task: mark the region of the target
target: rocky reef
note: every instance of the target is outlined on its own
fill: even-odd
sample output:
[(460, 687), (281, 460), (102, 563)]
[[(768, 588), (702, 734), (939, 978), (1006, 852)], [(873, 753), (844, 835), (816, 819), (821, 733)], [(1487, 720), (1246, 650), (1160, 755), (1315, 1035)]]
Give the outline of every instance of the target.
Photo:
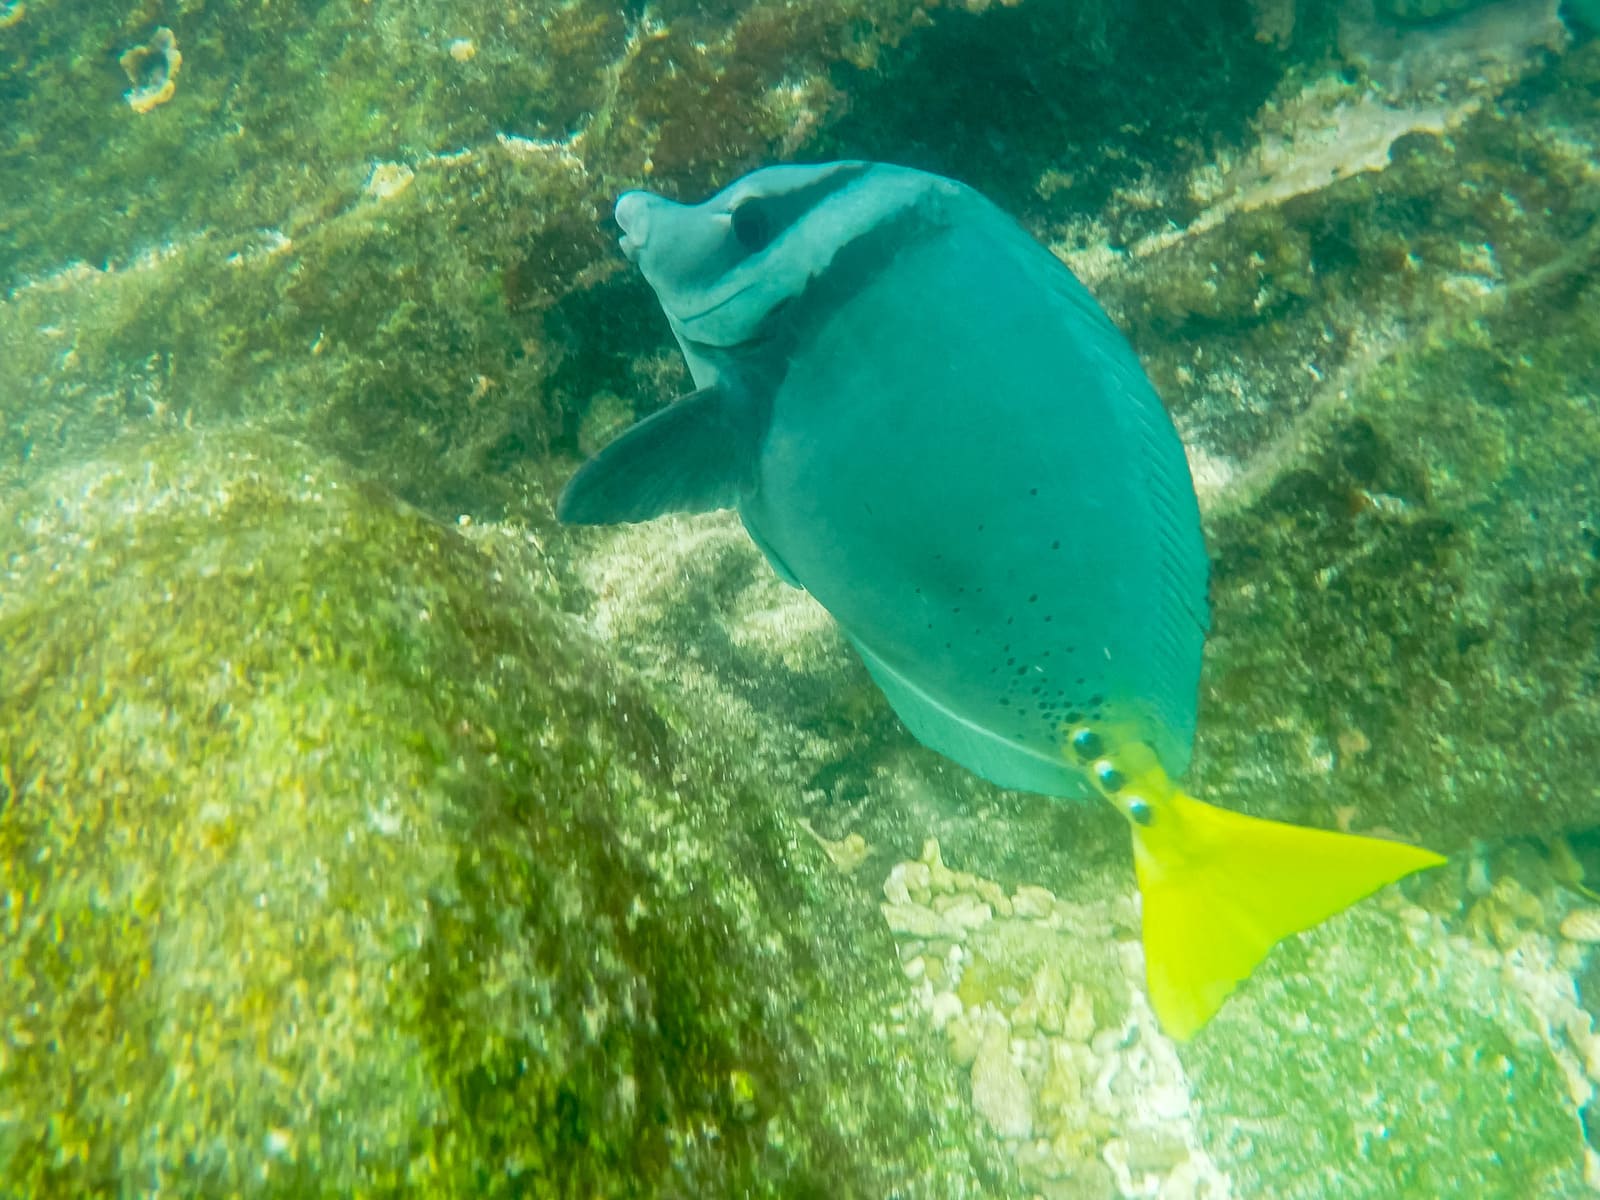
[(7, 669), (0, 704), (0, 825), (5, 931), (0, 1078), (0, 1176), (7, 1194), (74, 1196), (142, 1190), (198, 1195), (628, 1195), (643, 1187), (684, 1195), (979, 1194), (1005, 1182), (945, 1064), (889, 1012), (901, 1000), (888, 933), (813, 840), (771, 810), (756, 779), (711, 724), (620, 673), (579, 625), (553, 608), (544, 556), (530, 539), (503, 530), (472, 538), (406, 507), (336, 463), (269, 436), (239, 432), (171, 436), (126, 446), (18, 495), (1, 539), (0, 643)]
[[(1600, 446), (1600, 51), (1586, 7), (1522, 0), (1083, 4), (865, 0), (367, 5), (0, 6), (0, 822), (5, 970), (0, 973), (0, 1190), (32, 1194), (527, 1194), (1580, 1195), (1600, 1181), (1582, 1126), (1600, 1080), (1599, 834)], [(725, 515), (599, 533), (554, 530), (549, 499), (580, 456), (687, 384), (652, 297), (611, 246), (609, 202), (628, 185), (695, 197), (764, 160), (884, 158), (958, 175), (1002, 202), (1082, 275), (1132, 338), (1188, 443), (1214, 560), (1214, 614), (1192, 782), (1209, 800), (1269, 816), (1418, 838), (1457, 860), (1280, 951), (1190, 1048), (1165, 1043), (1142, 1007), (1125, 835), (1113, 815), (989, 789), (911, 742), (814, 604), (779, 584)]]

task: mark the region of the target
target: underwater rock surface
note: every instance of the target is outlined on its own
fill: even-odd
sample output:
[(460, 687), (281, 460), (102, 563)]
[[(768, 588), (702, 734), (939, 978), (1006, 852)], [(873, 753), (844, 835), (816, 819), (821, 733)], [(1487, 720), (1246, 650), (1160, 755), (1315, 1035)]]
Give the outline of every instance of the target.
[[(1132, 100), (1149, 71), (1126, 14), (1095, 8), (1055, 20), (1038, 4), (948, 12), (898, 0), (662, 8), (632, 26), (601, 5), (529, 5), (523, 22), (483, 34), (484, 11), (463, 10), (447, 38), (410, 7), (348, 26), (278, 10), (260, 17), (262, 45), (234, 79), (200, 52), (223, 34), (213, 13), (175, 29), (190, 54), (177, 97), (143, 115), (127, 109), (114, 54), (151, 34), (34, 9), (4, 34), (20, 55), (0, 73), (20, 117), (0, 155), (0, 230), (12, 235), (0, 343), (13, 383), (0, 397), (0, 487), (92, 452), (125, 431), (245, 419), (328, 447), (435, 514), (548, 524), (549, 495), (581, 450), (687, 386), (648, 292), (617, 254), (603, 217), (616, 190), (642, 181), (693, 197), (761, 160), (856, 153), (953, 171), (1005, 201), (1083, 274), (1132, 337), (1191, 446), (1207, 507), (1217, 600), (1193, 782), (1217, 802), (1289, 820), (1396, 831), (1450, 852), (1478, 840), (1579, 830), (1600, 824), (1592, 772), (1600, 704), (1600, 517), (1583, 447), (1596, 444), (1595, 166), (1600, 42), (1571, 41), (1549, 2), (1476, 5), (1436, 26), (1388, 10), (1331, 20), (1300, 11), (1290, 44), (1269, 46), (1219, 8), (1197, 14), (1215, 49), (1195, 127), (1171, 125), (1158, 90)], [(1038, 103), (995, 109), (988, 131), (948, 95), (930, 112), (909, 101), (948, 80), (961, 45)], [(1091, 98), (1118, 96), (1086, 130), (1067, 120), (1092, 84), (1029, 73), (1030, 56), (1074, 51), (1095, 64)], [(250, 165), (219, 113), (248, 114), (255, 139), (314, 148), (299, 169), (273, 156)], [(65, 136), (98, 86), (111, 111), (103, 143), (75, 148)], [(97, 207), (149, 177), (164, 183), (116, 222)], [(1157, 65), (1189, 44), (1159, 21), (1144, 31)], [(333, 93), (315, 84), (333, 61), (367, 83)], [(1521, 41), (1495, 42), (1508, 13), (1523, 13)], [(108, 56), (108, 80), (81, 78), (97, 46)], [(377, 63), (406, 75), (379, 102)], [(1326, 63), (1344, 47), (1352, 82)]]
[(1599, 256), (1599, 46), (1592, 42), (1552, 65), (1506, 107), (1484, 108), (1447, 135), (1411, 135), (1382, 172), (1356, 174), (1272, 208), (1239, 215), (1119, 267), (1106, 289), (1135, 312), (1135, 340), (1175, 409), (1197, 467), (1214, 561), (1214, 628), (1202, 690), (1197, 782), (1212, 800), (1302, 821), (1393, 830), (1451, 852), (1480, 839), (1581, 830), (1600, 822), (1600, 796), (1587, 765), (1600, 750), (1600, 483), (1592, 451), (1600, 442), (1600, 338), (1595, 269)]
[[(1600, 879), (1600, 475), (1600, 43), (1549, 0), (1125, 5), (872, 0), (494, 4), (360, 3), (154, 10), (0, 3), (0, 848), (6, 964), (0, 982), (0, 1189), (74, 1196), (103, 1189), (516, 1191), (792, 1192), (1094, 1196), (1227, 1185), (1239, 1197), (1316, 1196), (1334, 1162), (1354, 1194), (1384, 1196), (1385, 1165), (1419, 1189), (1580, 1195), (1578, 1109), (1600, 1130), (1596, 901), (1570, 889)], [(550, 497), (581, 456), (688, 385), (652, 298), (615, 250), (609, 203), (637, 184), (695, 199), (760, 162), (855, 155), (953, 173), (999, 200), (1082, 274), (1133, 340), (1187, 439), (1207, 515), (1216, 604), (1192, 783), (1207, 800), (1293, 821), (1399, 833), (1462, 855), (1456, 864), (1276, 954), (1191, 1049), (1118, 1040), (1137, 999), (1125, 833), (1112, 813), (995, 791), (911, 743), (817, 606), (778, 583), (729, 517), (583, 536), (550, 530)], [(972, 886), (880, 915), (881, 885), (931, 837)], [(164, 101), (136, 112), (123, 59), (166, 29), (183, 66)], [(1063, 927), (1002, 932), (999, 900)]]
[(543, 556), (523, 538), (496, 534), (475, 545), (317, 455), (284, 441), (239, 432), (160, 439), (54, 475), (13, 499), (1, 533), (0, 910), (0, 1193), (31, 1196), (168, 1195), (979, 1195), (1006, 1183), (943, 1056), (890, 1018), (900, 996), (889, 933), (810, 837), (773, 809), (735, 752), (697, 737), (691, 713), (664, 709), (539, 592)]
[[(1559, 898), (1518, 896), (1524, 926), (1504, 943), (1516, 967), (1468, 936), (1457, 935), (1395, 888), (1278, 949), (1189, 1046), (1164, 1037), (1144, 997), (1137, 902), (1124, 871), (1055, 892), (1031, 883), (1011, 889), (946, 864), (935, 840), (916, 859), (894, 865), (883, 885), (883, 913), (896, 936), (909, 988), (929, 1024), (943, 1032), (957, 1062), (969, 1068), (978, 1115), (1011, 1147), (1027, 1186), (1045, 1195), (1343, 1197), (1585, 1195), (1583, 1138), (1568, 1094), (1600, 1080), (1593, 1023), (1578, 1009), (1564, 975), (1587, 919), (1580, 908), (1554, 929)], [(1512, 907), (1505, 896), (1484, 905), (1486, 916)]]

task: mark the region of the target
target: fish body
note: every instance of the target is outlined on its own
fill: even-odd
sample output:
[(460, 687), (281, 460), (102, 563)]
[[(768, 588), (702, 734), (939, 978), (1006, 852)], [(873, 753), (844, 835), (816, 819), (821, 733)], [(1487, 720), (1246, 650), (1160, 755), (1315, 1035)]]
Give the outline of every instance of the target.
[(1258, 918), (1254, 890), (1239, 898), (1241, 938), (1223, 955), (1190, 946), (1209, 932), (1191, 924), (1196, 889), (1223, 895), (1201, 918), (1215, 925), (1230, 893), (1217, 877), (1246, 873), (1293, 892), (1296, 878), (1258, 869), (1279, 829), (1331, 856), (1333, 885), (1292, 908), (1301, 928), (1434, 857), (1410, 847), (1259, 822), (1201, 804), (1171, 783), (1189, 765), (1205, 627), (1207, 566), (1196, 501), (1180, 439), (1125, 339), (1067, 267), (980, 194), (951, 180), (891, 165), (851, 162), (757, 170), (697, 206), (630, 191), (615, 206), (624, 250), (654, 289), (688, 363), (698, 390), (626, 432), (581, 469), (563, 494), (558, 513), (572, 524), (643, 520), (667, 512), (733, 507), (778, 574), (809, 591), (838, 621), (895, 710), (918, 740), (997, 784), (1057, 796), (1100, 794), (1129, 818), (1144, 897), (1147, 946), (1154, 934), (1165, 961), (1150, 963), (1152, 997), (1168, 1029), (1191, 1034), (1286, 930)]
[(751, 535), (833, 614), (906, 724), (927, 744), (1000, 785), (1064, 797), (1091, 793), (1078, 763), (1061, 753), (1063, 727), (1085, 721), (1127, 729), (1156, 747), (1165, 768), (1178, 775), (1188, 764), (1204, 635), (1207, 564), (1183, 448), (1125, 341), (1060, 262), (970, 188), (930, 181), (919, 232), (886, 267), (864, 275), (818, 324), (776, 389), (752, 487), (738, 508)]

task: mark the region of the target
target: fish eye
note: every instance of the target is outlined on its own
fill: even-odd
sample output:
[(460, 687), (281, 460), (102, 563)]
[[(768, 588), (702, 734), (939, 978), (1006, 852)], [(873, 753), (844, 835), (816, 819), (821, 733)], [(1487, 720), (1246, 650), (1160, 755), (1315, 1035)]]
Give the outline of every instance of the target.
[(1126, 810), (1130, 819), (1140, 826), (1149, 826), (1153, 818), (1153, 809), (1147, 801), (1138, 797), (1132, 797), (1127, 801)]
[(765, 248), (771, 241), (773, 234), (770, 218), (763, 205), (754, 200), (746, 200), (733, 209), (730, 215), (734, 235), (743, 248), (752, 253)]
[(1125, 781), (1123, 775), (1110, 761), (1102, 759), (1095, 764), (1093, 769), (1095, 777), (1099, 785), (1105, 792), (1113, 794), (1121, 790)]
[(1100, 737), (1090, 728), (1080, 728), (1073, 732), (1070, 738), (1070, 742), (1074, 751), (1080, 759), (1086, 760), (1097, 757), (1102, 751), (1103, 747)]

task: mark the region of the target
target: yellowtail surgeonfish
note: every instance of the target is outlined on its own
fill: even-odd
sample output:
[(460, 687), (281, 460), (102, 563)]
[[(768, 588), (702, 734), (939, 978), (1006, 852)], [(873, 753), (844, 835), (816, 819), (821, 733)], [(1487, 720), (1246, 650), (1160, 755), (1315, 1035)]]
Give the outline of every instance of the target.
[(811, 593), (835, 618), (906, 727), (924, 744), (998, 785), (1059, 797), (1099, 795), (1122, 812), (1132, 830), (1151, 1006), (1171, 1036), (1191, 1037), (1280, 939), (1309, 927), (1400, 877), (1444, 860), (1416, 846), (1253, 819), (1199, 802), (1174, 785), (1190, 761), (1207, 609), (1208, 566), (1194, 491), (1180, 438), (1127, 342), (1072, 272), (1000, 210), (966, 185), (915, 170), (861, 161), (758, 169), (697, 206), (630, 190), (614, 206), (624, 252), (654, 288), (698, 388), (625, 432), (580, 469), (559, 499), (559, 518), (573, 524), (640, 522), (667, 513), (733, 508), (779, 576)]

